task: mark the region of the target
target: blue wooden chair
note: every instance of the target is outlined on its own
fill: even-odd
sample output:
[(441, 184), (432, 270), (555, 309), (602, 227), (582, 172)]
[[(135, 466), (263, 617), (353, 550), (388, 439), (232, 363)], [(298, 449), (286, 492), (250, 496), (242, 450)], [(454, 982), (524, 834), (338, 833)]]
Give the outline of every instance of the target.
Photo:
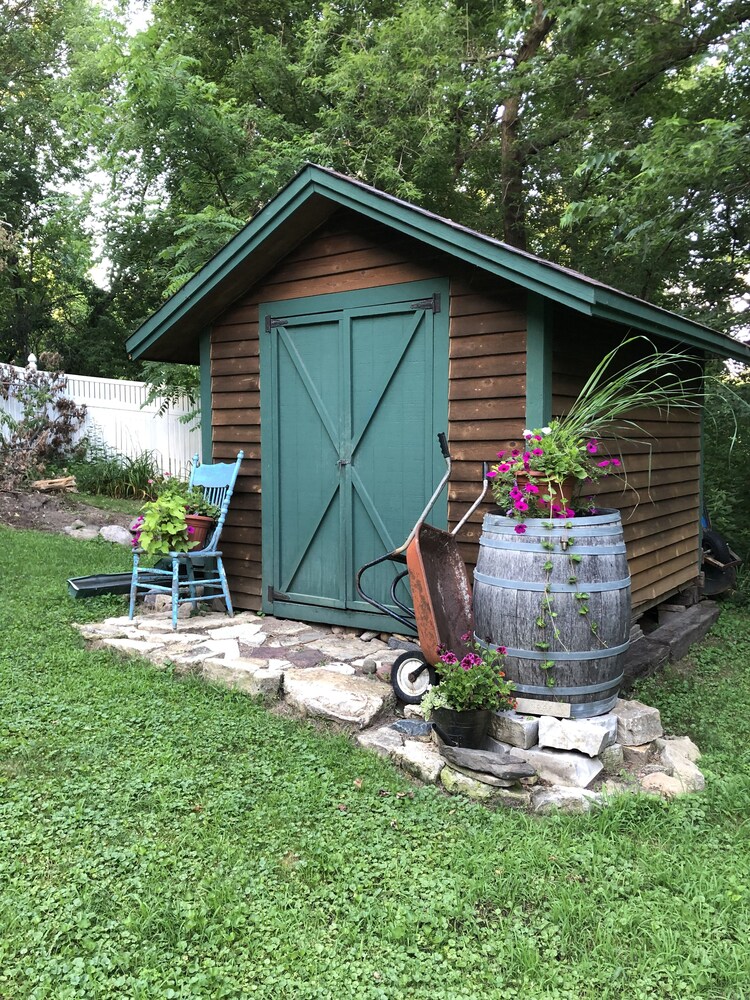
[[(205, 498), (220, 507), (220, 514), (213, 532), (204, 547), (186, 552), (171, 552), (166, 558), (171, 560), (171, 568), (144, 568), (140, 566), (141, 550), (134, 550), (129, 610), (129, 618), (133, 620), (137, 590), (153, 591), (172, 594), (172, 626), (176, 631), (180, 604), (211, 600), (215, 597), (223, 596), (228, 616), (234, 615), (221, 553), (218, 544), (244, 453), (240, 450), (235, 463), (200, 464), (198, 454), (194, 458), (188, 486), (202, 486)], [(169, 585), (154, 583), (154, 575), (170, 579)], [(195, 568), (201, 569), (201, 576), (196, 581)], [(139, 581), (140, 574), (148, 575), (147, 580)], [(202, 594), (198, 596), (197, 587), (202, 588)]]

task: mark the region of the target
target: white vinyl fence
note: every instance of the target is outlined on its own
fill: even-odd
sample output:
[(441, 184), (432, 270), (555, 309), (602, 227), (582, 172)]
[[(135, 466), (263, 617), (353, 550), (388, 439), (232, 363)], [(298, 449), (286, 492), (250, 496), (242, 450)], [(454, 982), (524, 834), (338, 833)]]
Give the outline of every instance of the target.
[[(180, 417), (191, 411), (187, 399), (170, 408), (164, 416), (159, 416), (160, 398), (143, 408), (148, 392), (146, 383), (66, 374), (67, 394), (75, 403), (86, 407), (86, 418), (76, 438), (87, 437), (91, 443), (103, 446), (109, 451), (133, 458), (145, 451), (152, 452), (163, 472), (181, 476), (186, 475), (193, 456), (201, 453), (201, 439), (200, 426), (180, 422)], [(15, 420), (21, 416), (20, 405), (13, 399), (7, 402), (0, 398), (0, 408), (6, 410)], [(30, 358), (30, 366), (36, 366), (33, 354)], [(15, 372), (22, 373), (25, 369), (12, 367)]]

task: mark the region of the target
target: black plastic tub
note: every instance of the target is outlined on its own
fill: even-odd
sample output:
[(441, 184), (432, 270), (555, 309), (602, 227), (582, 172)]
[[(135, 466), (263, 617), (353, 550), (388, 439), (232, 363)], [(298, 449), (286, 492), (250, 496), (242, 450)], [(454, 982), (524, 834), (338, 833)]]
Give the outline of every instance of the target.
[[(132, 574), (128, 572), (119, 574), (105, 574), (67, 579), (69, 595), (75, 599), (79, 599), (110, 594), (128, 594), (130, 590)], [(156, 583), (160, 582), (157, 574), (148, 579), (141, 573), (140, 582)]]

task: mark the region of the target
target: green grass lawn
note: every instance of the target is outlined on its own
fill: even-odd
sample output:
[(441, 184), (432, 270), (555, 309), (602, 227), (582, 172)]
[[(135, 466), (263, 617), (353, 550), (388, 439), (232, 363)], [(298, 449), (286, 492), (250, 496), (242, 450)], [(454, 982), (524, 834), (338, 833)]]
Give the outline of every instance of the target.
[(75, 602), (66, 595), (67, 576), (128, 569), (128, 553), (107, 544), (0, 528), (0, 998), (332, 998), (537, 1000), (750, 999), (750, 616), (727, 610), (710, 641), (693, 658), (696, 667), (649, 683), (642, 696), (660, 708), (668, 731), (693, 736), (702, 748), (707, 791), (672, 802), (633, 795), (592, 816), (539, 818), (486, 808), (411, 784), (386, 762), (354, 747), (348, 738), (275, 716), (243, 697), (86, 647), (68, 622), (102, 618), (125, 608), (119, 597)]

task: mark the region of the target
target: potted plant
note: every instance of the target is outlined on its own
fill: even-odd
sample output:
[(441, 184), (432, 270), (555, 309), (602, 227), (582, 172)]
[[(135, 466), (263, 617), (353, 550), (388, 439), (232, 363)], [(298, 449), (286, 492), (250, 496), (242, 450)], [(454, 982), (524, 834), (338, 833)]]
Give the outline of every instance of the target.
[(134, 534), (133, 545), (151, 555), (166, 555), (171, 552), (186, 552), (201, 546), (205, 543), (208, 532), (219, 516), (220, 508), (206, 500), (201, 487), (188, 488), (187, 484), (178, 480), (169, 479), (160, 487), (157, 497), (143, 505), (141, 512), (132, 529)]
[(438, 683), (427, 692), (421, 702), (426, 719), (430, 719), (444, 742), (466, 748), (483, 748), (493, 712), (516, 707), (512, 696), (513, 684), (506, 680), (502, 665), (505, 648), (492, 649), (474, 642), (469, 632), (460, 637), (467, 647), (458, 654), (443, 647), (438, 650), (439, 658), (435, 666)]
[[(597, 366), (566, 414), (551, 421), (549, 426), (523, 430), (523, 445), (511, 445), (497, 453), (498, 461), (488, 471), (493, 497), (505, 515), (519, 521), (515, 531), (524, 534), (523, 522), (528, 518), (566, 519), (595, 510), (592, 496), (584, 496), (586, 489), (604, 476), (624, 472), (621, 458), (609, 456), (603, 440), (644, 440), (650, 436), (633, 418), (632, 413), (644, 407), (693, 409), (697, 407), (702, 389), (700, 375), (684, 376), (685, 364), (695, 364), (681, 351), (659, 351), (645, 338), (638, 337), (627, 340), (606, 355)], [(620, 369), (614, 367), (621, 351), (644, 339), (653, 349), (642, 358)]]

